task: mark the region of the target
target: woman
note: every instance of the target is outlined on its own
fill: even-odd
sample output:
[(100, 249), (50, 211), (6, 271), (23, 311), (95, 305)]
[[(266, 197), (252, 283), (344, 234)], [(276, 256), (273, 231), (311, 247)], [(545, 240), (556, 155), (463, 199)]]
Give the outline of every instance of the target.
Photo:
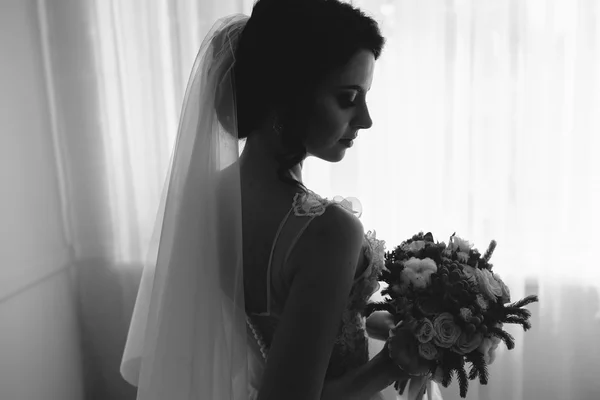
[[(350, 5), (333, 0), (257, 0), (250, 18), (239, 16), (220, 21), (203, 45), (188, 87), (164, 208), (157, 254), (144, 273), (122, 365), (123, 377), (139, 386), (138, 399), (370, 399), (393, 382), (425, 371), (407, 336), (406, 362), (397, 367), (388, 357), (386, 348), (369, 361), (362, 311), (369, 296), (376, 290), (378, 273), (382, 265), (382, 243), (365, 233), (359, 220), (349, 206), (320, 198), (302, 184), (302, 163), (309, 154), (330, 162), (340, 162), (360, 131), (372, 125), (365, 98), (372, 81), (375, 60), (380, 56), (384, 41), (375, 22)], [(373, 329), (374, 335), (383, 339), (391, 324), (384, 318)], [(242, 156), (237, 157), (237, 139), (246, 139)]]

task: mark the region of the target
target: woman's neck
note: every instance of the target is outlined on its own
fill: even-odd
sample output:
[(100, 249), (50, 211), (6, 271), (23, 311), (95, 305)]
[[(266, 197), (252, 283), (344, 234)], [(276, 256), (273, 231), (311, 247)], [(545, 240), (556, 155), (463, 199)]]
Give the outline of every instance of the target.
[[(265, 184), (270, 184), (281, 183), (278, 172), (279, 168), (279, 164), (277, 160), (277, 155), (282, 153), (282, 149), (277, 139), (266, 133), (260, 133), (251, 135), (247, 138), (240, 160), (240, 165), (242, 173), (244, 177), (250, 177), (253, 182), (259, 181)], [(302, 169), (303, 161), (288, 170), (286, 175), (302, 184)]]

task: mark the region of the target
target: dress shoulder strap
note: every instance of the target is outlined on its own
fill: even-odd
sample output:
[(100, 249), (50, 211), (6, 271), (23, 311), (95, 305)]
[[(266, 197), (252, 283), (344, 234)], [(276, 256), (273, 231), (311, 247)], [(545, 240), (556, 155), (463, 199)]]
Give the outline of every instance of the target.
[[(317, 195), (312, 192), (299, 192), (294, 195), (292, 204), (289, 210), (281, 221), (272, 244), (268, 263), (265, 276), (265, 302), (262, 308), (265, 311), (253, 314), (257, 316), (270, 316), (272, 311), (279, 311), (285, 301), (288, 286), (285, 282), (283, 267), (299, 238), (309, 225), (312, 220), (316, 217), (323, 214), (328, 204), (326, 200)], [(274, 264), (278, 267), (274, 272), (273, 268)], [(275, 304), (275, 310), (272, 309)]]
[(264, 285), (265, 300), (262, 307), (263, 312), (253, 312), (254, 316), (271, 316), (272, 311), (276, 313), (283, 308), (291, 283), (290, 277), (285, 268), (289, 257), (300, 237), (315, 218), (323, 214), (329, 206), (334, 205), (340, 206), (360, 217), (360, 202), (351, 198), (336, 197), (332, 200), (324, 198), (309, 190), (295, 193), (291, 207), (282, 220), (274, 238), (264, 279)]

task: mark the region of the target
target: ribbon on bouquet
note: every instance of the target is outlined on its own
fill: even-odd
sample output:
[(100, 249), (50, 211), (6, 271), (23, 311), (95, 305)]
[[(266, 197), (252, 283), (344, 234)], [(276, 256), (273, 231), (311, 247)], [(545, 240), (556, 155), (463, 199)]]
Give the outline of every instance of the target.
[(403, 382), (400, 386), (399, 394), (403, 395), (407, 385), (408, 385), (408, 390), (406, 400), (422, 400), (427, 393), (427, 400), (433, 400), (433, 388), (432, 381), (430, 375), (426, 375), (418, 378), (418, 376), (413, 377), (408, 381)]

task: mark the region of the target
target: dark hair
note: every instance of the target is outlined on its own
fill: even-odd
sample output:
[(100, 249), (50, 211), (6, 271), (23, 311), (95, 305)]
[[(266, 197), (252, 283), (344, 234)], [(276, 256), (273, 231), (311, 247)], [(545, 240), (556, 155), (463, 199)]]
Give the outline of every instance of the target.
[(253, 7), (252, 14), (242, 32), (235, 55), (236, 60), (233, 75), (236, 92), (238, 135), (240, 139), (246, 138), (250, 133), (264, 125), (270, 113), (275, 111), (279, 121), (283, 125), (282, 142), (287, 152), (278, 160), (280, 165), (278, 174), (283, 181), (291, 182), (283, 173), (298, 163), (307, 155), (300, 132), (307, 105), (311, 103), (317, 88), (331, 73), (345, 65), (359, 50), (369, 50), (379, 59), (385, 41), (380, 32), (377, 22), (352, 5), (335, 0), (257, 0)]

